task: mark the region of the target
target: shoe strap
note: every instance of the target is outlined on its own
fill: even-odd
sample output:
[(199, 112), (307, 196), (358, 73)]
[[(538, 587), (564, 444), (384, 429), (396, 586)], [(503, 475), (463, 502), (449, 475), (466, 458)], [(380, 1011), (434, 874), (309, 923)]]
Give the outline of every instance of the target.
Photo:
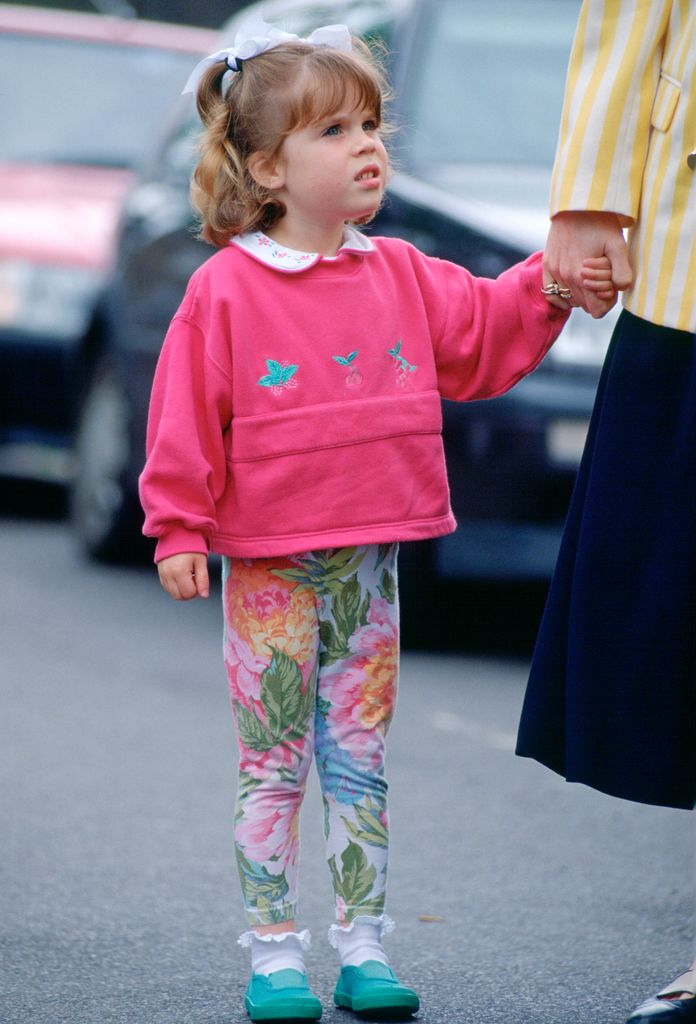
[(307, 986), (307, 979), (305, 975), (291, 968), (284, 968), (266, 975), (261, 975), (269, 986), (274, 989), (295, 988), (303, 988)]
[(378, 980), (384, 980), (397, 981), (396, 976), (389, 966), (378, 961), (372, 960), (368, 960), (356, 967), (344, 967), (343, 970), (355, 972), (361, 979)]

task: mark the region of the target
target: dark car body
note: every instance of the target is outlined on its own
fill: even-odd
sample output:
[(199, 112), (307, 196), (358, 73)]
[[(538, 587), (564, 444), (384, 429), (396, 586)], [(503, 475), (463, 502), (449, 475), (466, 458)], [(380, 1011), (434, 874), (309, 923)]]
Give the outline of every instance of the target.
[[(387, 39), (395, 94), (392, 116), (400, 130), (394, 148), (395, 170), (384, 207), (369, 232), (404, 237), (429, 254), (466, 265), (475, 275), (494, 276), (542, 246), (548, 224), (547, 197), (567, 58), (579, 4), (568, 0), (400, 0), (337, 0), (321, 3), (280, 0), (262, 5), (266, 18), (302, 35), (322, 23), (348, 22), (354, 32)], [(454, 509), (460, 526), (454, 535), (415, 548), (405, 563), (447, 578), (546, 579), (551, 573), (610, 327), (576, 312), (543, 366), (503, 398), (467, 404), (444, 403), (445, 441)], [(93, 478), (104, 464), (116, 469), (100, 491), (113, 497), (112, 506), (97, 507), (98, 488), (88, 479), (76, 506), (84, 544), (95, 554), (119, 552), (138, 518), (136, 489), (145, 433), (149, 384), (167, 325), (182, 297), (189, 276), (213, 250), (197, 240), (186, 190), (195, 157), (196, 119), (191, 109), (174, 120), (154, 164), (132, 192), (126, 205), (116, 269), (101, 310), (108, 388), (121, 410), (121, 437), (105, 444), (102, 462), (91, 458)], [(512, 61), (520, 46), (520, 25), (526, 25), (522, 61), (511, 76), (519, 94), (512, 114), (510, 94), (500, 90), (498, 58)], [(84, 439), (85, 460), (99, 449), (87, 429)], [(233, 39), (236, 21), (222, 33), (226, 44)], [(546, 107), (535, 122), (536, 108), (543, 98)], [(84, 529), (91, 507), (93, 530)]]
[(61, 482), (69, 480), (74, 469), (74, 432), (81, 400), (79, 365), (89, 345), (92, 319), (112, 263), (122, 203), (171, 106), (172, 95), (187, 68), (215, 39), (214, 33), (199, 29), (0, 3), (0, 92), (5, 116), (0, 141), (0, 475)]

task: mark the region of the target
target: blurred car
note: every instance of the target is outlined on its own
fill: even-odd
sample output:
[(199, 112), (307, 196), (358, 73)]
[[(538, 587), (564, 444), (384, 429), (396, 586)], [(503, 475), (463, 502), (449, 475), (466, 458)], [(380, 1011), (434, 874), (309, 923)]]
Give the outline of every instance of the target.
[(0, 100), (5, 115), (0, 140), (0, 475), (66, 483), (74, 471), (73, 445), (77, 413), (81, 404), (79, 364), (90, 355), (93, 312), (112, 262), (121, 204), (178, 91), (180, 81), (200, 53), (208, 51), (217, 35), (206, 30), (0, 3)]
[[(268, 19), (303, 36), (319, 24), (346, 22), (354, 32), (387, 42), (395, 91), (393, 116), (400, 128), (387, 202), (370, 231), (407, 238), (425, 252), (464, 264), (476, 275), (494, 276), (543, 245), (548, 225), (547, 200), (567, 59), (580, 3), (561, 0), (277, 0), (259, 5)], [(547, 579), (552, 568), (611, 326), (577, 312), (541, 367), (508, 395), (490, 401), (462, 404), (445, 402), (445, 440), (454, 509), (460, 525), (455, 535), (404, 550), (404, 578), (415, 580), (420, 593), (427, 578)], [(142, 466), (149, 386), (166, 328), (181, 299), (189, 276), (213, 251), (197, 240), (187, 193), (199, 128), (192, 103), (173, 123), (154, 162), (127, 200), (114, 277), (101, 305), (98, 332), (103, 355), (91, 380), (80, 428), (80, 457), (73, 502), (75, 526), (84, 548), (95, 556), (110, 557), (133, 551), (135, 523), (143, 521), (137, 502), (137, 476)], [(218, 45), (229, 45), (246, 11), (226, 25)]]

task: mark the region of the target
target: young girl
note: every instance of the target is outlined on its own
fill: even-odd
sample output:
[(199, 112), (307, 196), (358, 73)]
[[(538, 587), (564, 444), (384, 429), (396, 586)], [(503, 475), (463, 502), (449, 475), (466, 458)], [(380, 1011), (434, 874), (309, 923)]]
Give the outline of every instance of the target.
[[(418, 996), (394, 977), (381, 941), (393, 924), (383, 912), (389, 840), (383, 742), (394, 708), (398, 670), (397, 543), (454, 531), (441, 442), (441, 396), (462, 401), (498, 395), (535, 368), (564, 325), (571, 299), (543, 281), (539, 254), (493, 280), (475, 279), (461, 267), (428, 257), (395, 238), (367, 238), (352, 226), (370, 221), (380, 206), (389, 170), (382, 130), (383, 79), (367, 50), (338, 25), (301, 39), (266, 27), (257, 36), (204, 60), (191, 77), (205, 131), (192, 189), (204, 237), (220, 248), (194, 275), (164, 343), (153, 386), (146, 466), (140, 482), (148, 535), (158, 538), (156, 558), (163, 587), (176, 600), (208, 595), (207, 552), (223, 555), (224, 650), (241, 756), (234, 839), (249, 930), (239, 940), (251, 950), (252, 973), (244, 1002), (251, 1019), (319, 1018), (322, 1005), (307, 986), (303, 958), (310, 936), (296, 928), (299, 814), (311, 760), (316, 759), (324, 801), (326, 853), (335, 895), (336, 920), (328, 935), (342, 962), (334, 1002), (355, 1011), (417, 1011)], [(598, 289), (609, 274), (597, 267)]]

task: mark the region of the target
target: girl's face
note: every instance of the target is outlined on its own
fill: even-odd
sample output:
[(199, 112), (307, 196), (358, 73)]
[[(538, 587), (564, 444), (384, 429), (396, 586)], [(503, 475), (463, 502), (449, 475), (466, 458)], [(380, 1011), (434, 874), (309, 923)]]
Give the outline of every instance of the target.
[(375, 213), (380, 206), (387, 179), (388, 159), (384, 145), (378, 133), (378, 125), (373, 111), (359, 107), (351, 108), (348, 101), (342, 109), (318, 122), (295, 130), (284, 140), (275, 168), (279, 179), (274, 189), (286, 206), (286, 213), (281, 222), (285, 233), (301, 234), (303, 227), (309, 228), (315, 237), (319, 231), (342, 234), (344, 222), (359, 221)]

